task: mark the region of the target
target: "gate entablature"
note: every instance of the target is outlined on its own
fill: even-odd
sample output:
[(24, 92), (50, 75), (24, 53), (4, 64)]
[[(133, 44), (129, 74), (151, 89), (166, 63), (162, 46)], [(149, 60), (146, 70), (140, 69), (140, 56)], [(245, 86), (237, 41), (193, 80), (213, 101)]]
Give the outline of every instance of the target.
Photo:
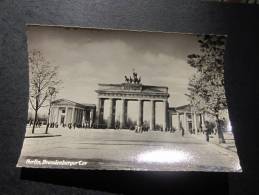
[(153, 86), (149, 85), (135, 84), (123, 83), (121, 84), (98, 84), (98, 88), (99, 87), (96, 91), (96, 94), (97, 92), (99, 98), (104, 98), (109, 99), (107, 98), (123, 99), (127, 99), (134, 100), (143, 99), (146, 101), (154, 100), (158, 101), (162, 101), (167, 100), (169, 96), (168, 91), (168, 87), (160, 86)]

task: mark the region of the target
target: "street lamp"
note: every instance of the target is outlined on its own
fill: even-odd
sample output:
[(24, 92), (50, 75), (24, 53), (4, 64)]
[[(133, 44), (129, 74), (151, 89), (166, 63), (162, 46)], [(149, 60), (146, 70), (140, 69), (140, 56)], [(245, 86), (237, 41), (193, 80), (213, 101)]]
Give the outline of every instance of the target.
[(50, 100), (48, 114), (48, 118), (46, 127), (45, 134), (49, 133), (48, 132), (49, 123), (50, 119), (50, 114), (52, 101), (52, 97), (54, 94), (56, 92), (54, 87), (49, 87), (48, 90), (48, 92), (50, 96)]

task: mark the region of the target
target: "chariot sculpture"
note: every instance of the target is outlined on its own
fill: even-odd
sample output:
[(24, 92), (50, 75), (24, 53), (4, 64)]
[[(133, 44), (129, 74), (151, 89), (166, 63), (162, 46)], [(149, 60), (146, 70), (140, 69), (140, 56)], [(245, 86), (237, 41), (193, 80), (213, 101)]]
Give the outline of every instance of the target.
[(129, 77), (125, 75), (125, 82), (129, 84), (141, 84), (141, 77), (139, 76), (138, 78), (138, 74), (133, 70), (132, 78), (130, 75)]

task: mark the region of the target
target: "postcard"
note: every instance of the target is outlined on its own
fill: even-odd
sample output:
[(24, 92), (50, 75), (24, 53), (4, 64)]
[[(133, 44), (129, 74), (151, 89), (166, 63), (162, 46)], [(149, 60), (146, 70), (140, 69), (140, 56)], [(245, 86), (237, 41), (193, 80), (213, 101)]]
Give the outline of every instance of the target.
[(153, 32), (54, 26), (30, 25), (26, 27), (28, 50), (29, 82), (28, 115), (26, 133), (19, 161), (17, 167), (42, 168), (77, 169), (151, 171), (195, 171), (218, 172), (242, 172), (239, 162), (230, 120), (228, 114), (228, 108), (224, 85), (224, 57), (227, 35), (202, 35), (167, 32)]

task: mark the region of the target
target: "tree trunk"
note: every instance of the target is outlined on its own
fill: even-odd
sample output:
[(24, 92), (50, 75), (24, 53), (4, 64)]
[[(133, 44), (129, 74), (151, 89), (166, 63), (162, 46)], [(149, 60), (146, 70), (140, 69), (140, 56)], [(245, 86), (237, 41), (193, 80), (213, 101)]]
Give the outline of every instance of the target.
[(221, 144), (222, 143), (226, 143), (224, 137), (224, 135), (222, 129), (222, 125), (221, 127), (222, 123), (221, 125), (220, 122), (218, 114), (216, 114), (216, 118), (218, 131), (218, 135), (219, 143)]
[(37, 114), (38, 110), (35, 110), (35, 114), (34, 119), (32, 130), (32, 134), (34, 134), (36, 124), (37, 120), (37, 116), (38, 118)]
[(48, 134), (49, 122), (47, 122), (45, 132), (45, 134)]
[[(45, 131), (45, 134), (48, 134), (49, 123), (50, 115), (51, 106), (49, 108), (48, 113), (48, 117)], [(50, 104), (51, 105), (51, 101), (50, 100)]]

